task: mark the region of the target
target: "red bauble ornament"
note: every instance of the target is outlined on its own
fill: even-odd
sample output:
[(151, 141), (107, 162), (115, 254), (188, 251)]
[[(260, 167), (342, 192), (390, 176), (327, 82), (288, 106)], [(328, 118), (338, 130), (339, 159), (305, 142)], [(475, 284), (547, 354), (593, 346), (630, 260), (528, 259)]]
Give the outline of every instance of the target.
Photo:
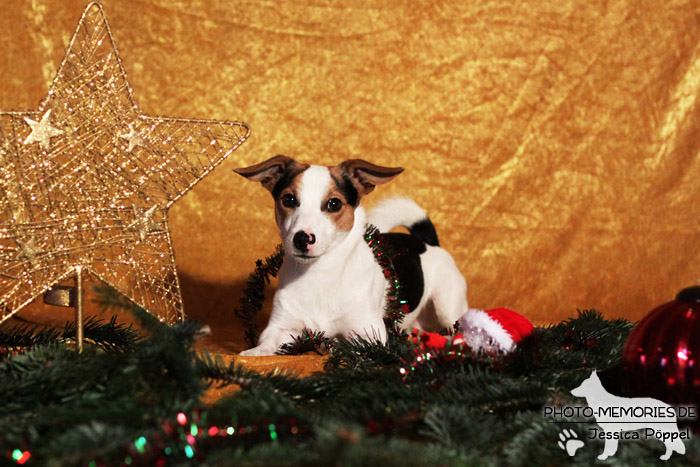
[[(694, 406), (696, 415), (700, 410), (700, 285), (682, 290), (675, 299), (658, 307), (638, 323), (627, 339), (622, 356), (624, 372), (623, 389), (626, 395), (631, 397), (648, 396), (673, 404)], [(697, 419), (693, 424), (694, 430), (700, 429), (700, 424)]]

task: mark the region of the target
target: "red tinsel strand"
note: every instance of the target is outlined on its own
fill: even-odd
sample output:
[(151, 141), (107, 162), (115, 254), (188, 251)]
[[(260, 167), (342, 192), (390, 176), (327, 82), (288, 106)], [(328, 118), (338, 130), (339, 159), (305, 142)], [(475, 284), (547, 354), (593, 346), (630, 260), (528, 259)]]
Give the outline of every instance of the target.
[(413, 374), (424, 373), (435, 373), (438, 368), (445, 365), (463, 364), (468, 361), (487, 365), (498, 370), (503, 364), (508, 355), (497, 352), (476, 351), (464, 343), (454, 343), (453, 338), (445, 337), (441, 347), (435, 347), (435, 343), (429, 342), (429, 338), (432, 333), (423, 333), (415, 329), (411, 335), (410, 339), (416, 346), (413, 360), (405, 359), (399, 370), (403, 381), (408, 380)]

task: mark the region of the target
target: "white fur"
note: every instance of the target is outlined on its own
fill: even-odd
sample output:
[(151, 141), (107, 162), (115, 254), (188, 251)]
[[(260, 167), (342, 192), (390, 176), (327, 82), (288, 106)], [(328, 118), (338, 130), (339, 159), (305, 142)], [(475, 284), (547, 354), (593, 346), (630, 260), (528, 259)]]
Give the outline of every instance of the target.
[(400, 226), (409, 226), (427, 217), (426, 213), (419, 205), (409, 198), (401, 197), (392, 197), (381, 200), (373, 207), (368, 216), (368, 222), (376, 227), (382, 232), (388, 232), (394, 228)]
[[(273, 355), (281, 345), (301, 334), (303, 328), (325, 332), (327, 337), (359, 337), (386, 342), (387, 331), (383, 319), (387, 281), (370, 248), (363, 239), (367, 219), (364, 209), (358, 206), (354, 212), (354, 222), (350, 231), (340, 232), (321, 207), (332, 182), (327, 167), (312, 166), (302, 174), (301, 187), (297, 196), (300, 204), (291, 215), (278, 221), (285, 249), (285, 259), (279, 273), (279, 286), (274, 298), (270, 321), (260, 337), (258, 346), (240, 353), (247, 356)], [(425, 287), (423, 297), (418, 308), (406, 316), (402, 324), (403, 328), (431, 326), (449, 327), (467, 310), (466, 284), (451, 256), (442, 248), (428, 246), (426, 252), (421, 255)], [(300, 230), (315, 234), (316, 242), (309, 246), (308, 255), (314, 259), (301, 259), (294, 255), (293, 236)], [(422, 312), (429, 309), (436, 311), (422, 316)], [(412, 216), (404, 213), (402, 223)], [(419, 208), (422, 218), (426, 214)]]
[(314, 233), (316, 241), (313, 245), (309, 245), (309, 255), (320, 257), (335, 246), (340, 245), (350, 233), (339, 231), (325, 213), (320, 209), (331, 182), (331, 178), (327, 168), (319, 166), (311, 166), (302, 174), (300, 191), (298, 198), (300, 205), (290, 216), (283, 220), (277, 219), (285, 251), (290, 252), (294, 251), (293, 240), (294, 234), (299, 231)]

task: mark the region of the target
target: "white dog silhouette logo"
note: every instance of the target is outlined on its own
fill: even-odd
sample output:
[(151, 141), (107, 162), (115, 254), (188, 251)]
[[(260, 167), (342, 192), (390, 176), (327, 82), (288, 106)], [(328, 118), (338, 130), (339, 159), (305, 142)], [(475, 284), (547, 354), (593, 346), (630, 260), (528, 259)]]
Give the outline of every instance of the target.
[(606, 459), (616, 453), (619, 439), (639, 439), (634, 437), (626, 436), (625, 432), (644, 430), (645, 436), (657, 438), (665, 444), (666, 451), (659, 459), (668, 460), (674, 451), (684, 456), (686, 450), (682, 439), (684, 434), (679, 431), (674, 410), (670, 405), (653, 398), (628, 398), (612, 395), (606, 391), (594, 370), (590, 377), (583, 381), (581, 385), (570, 391), (573, 396), (585, 398), (588, 405), (595, 415), (596, 423), (600, 425), (600, 434), (596, 436), (605, 440), (603, 453), (597, 457), (601, 460)]

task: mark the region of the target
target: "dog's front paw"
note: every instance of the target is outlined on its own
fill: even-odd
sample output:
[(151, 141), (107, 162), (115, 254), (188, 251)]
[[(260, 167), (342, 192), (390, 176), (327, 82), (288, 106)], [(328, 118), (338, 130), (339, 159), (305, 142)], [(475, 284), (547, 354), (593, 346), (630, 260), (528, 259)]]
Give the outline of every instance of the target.
[(239, 356), (268, 356), (273, 355), (276, 353), (273, 351), (269, 351), (268, 349), (262, 348), (259, 346), (240, 352)]

